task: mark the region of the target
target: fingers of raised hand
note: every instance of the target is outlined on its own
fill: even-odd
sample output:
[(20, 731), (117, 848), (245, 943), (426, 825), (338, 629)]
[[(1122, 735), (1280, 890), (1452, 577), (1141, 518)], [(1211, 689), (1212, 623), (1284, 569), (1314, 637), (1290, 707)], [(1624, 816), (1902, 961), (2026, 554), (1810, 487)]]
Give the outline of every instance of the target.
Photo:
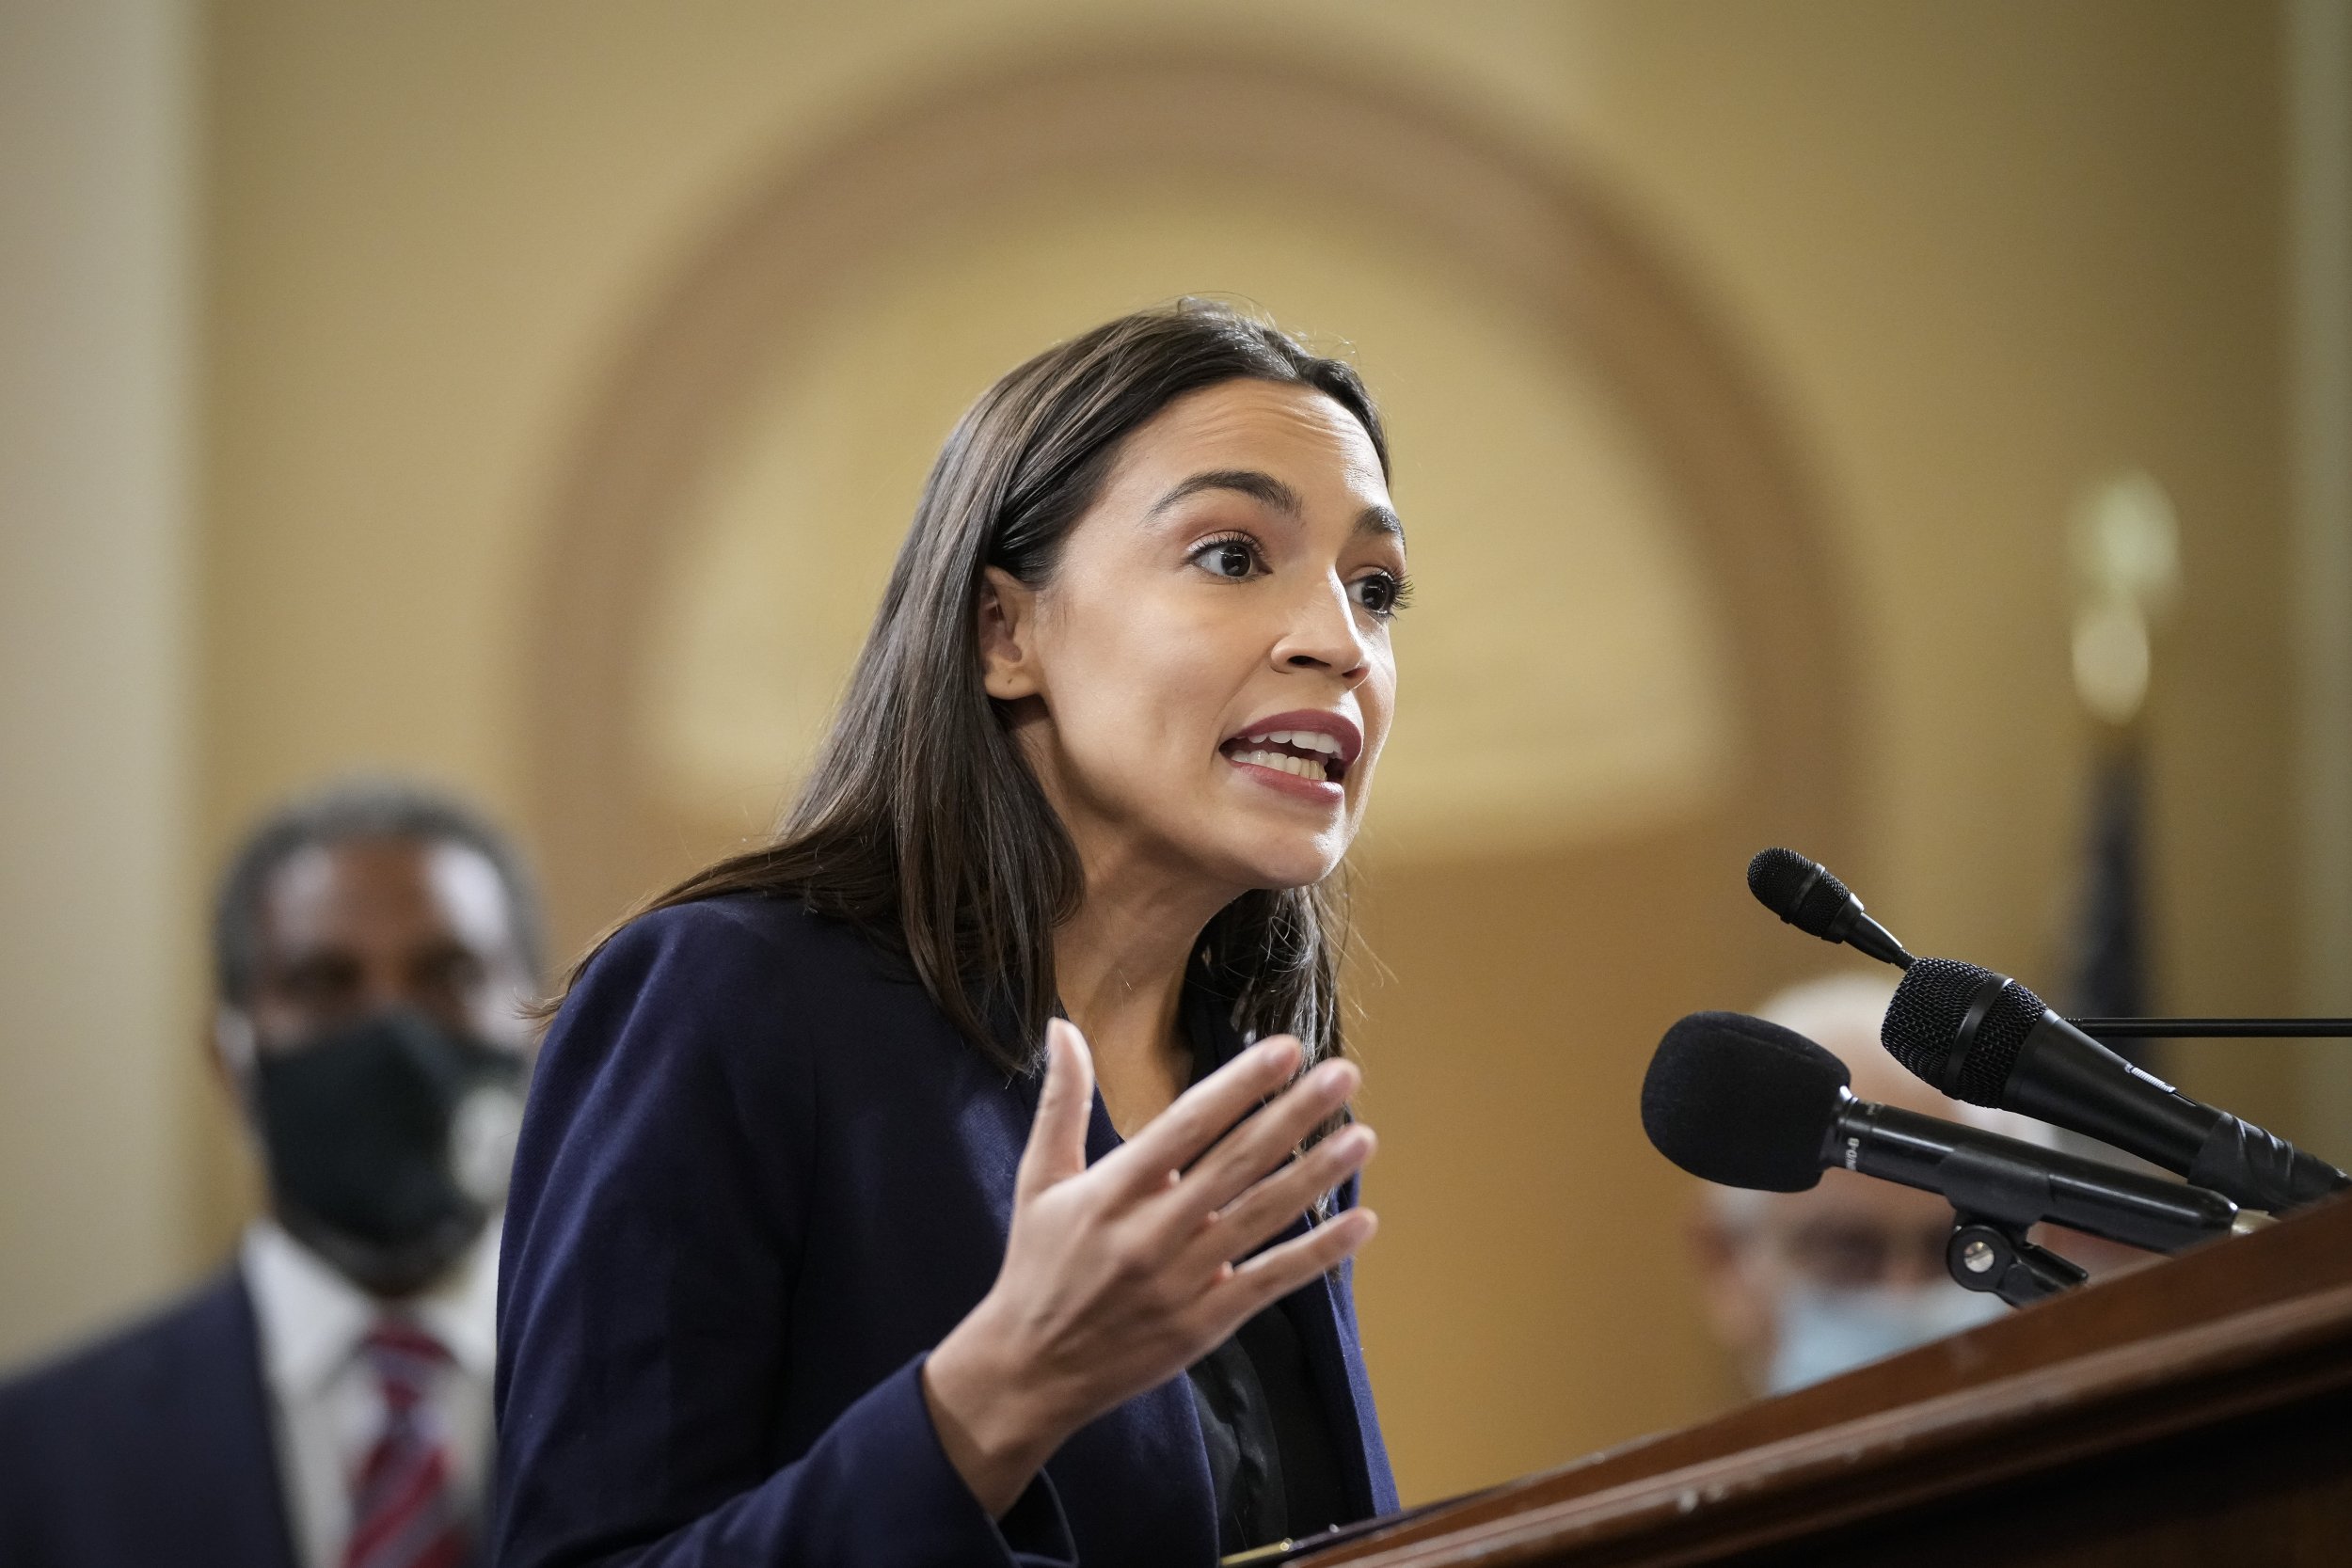
[(1046, 1071), (1032, 1129), (1021, 1159), (1016, 1179), (1016, 1200), (1025, 1200), (1055, 1183), (1081, 1173), (1086, 1167), (1085, 1139), (1093, 1099), (1094, 1082), (1090, 1053), (1080, 1031), (1066, 1020), (1050, 1020), (1046, 1032)]
[(1101, 1164), (1136, 1194), (1157, 1191), (1167, 1186), (1167, 1173), (1186, 1167), (1245, 1115), (1280, 1087), (1296, 1069), (1302, 1050), (1294, 1037), (1279, 1036), (1258, 1043), (1184, 1093), (1167, 1110)]
[(1350, 1062), (1324, 1062), (1220, 1140), (1184, 1178), (1170, 1202), (1196, 1216), (1220, 1210), (1282, 1163), (1311, 1131), (1349, 1100), (1360, 1083), (1360, 1071)]
[(1318, 1196), (1337, 1186), (1364, 1165), (1377, 1147), (1372, 1129), (1359, 1124), (1342, 1129), (1270, 1176), (1265, 1177), (1218, 1211), (1202, 1230), (1194, 1247), (1220, 1260), (1237, 1260), (1295, 1220)]
[(1377, 1217), (1372, 1211), (1359, 1208), (1348, 1210), (1300, 1236), (1235, 1264), (1231, 1274), (1211, 1290), (1207, 1304), (1225, 1323), (1227, 1334), (1265, 1306), (1287, 1295), (1353, 1255), (1377, 1229)]

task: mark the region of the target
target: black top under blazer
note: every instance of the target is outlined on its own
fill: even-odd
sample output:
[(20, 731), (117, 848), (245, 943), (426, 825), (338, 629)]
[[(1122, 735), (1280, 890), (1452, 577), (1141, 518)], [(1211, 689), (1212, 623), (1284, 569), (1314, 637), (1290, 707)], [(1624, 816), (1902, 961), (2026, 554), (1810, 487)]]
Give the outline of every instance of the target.
[[(1217, 1559), (1216, 1507), (1195, 1402), (1182, 1375), (1120, 1405), (1070, 1437), (1001, 1524), (987, 1517), (943, 1453), (919, 1387), (921, 1359), (981, 1298), (998, 1272), (1040, 1080), (1007, 1076), (960, 1037), (898, 958), (788, 899), (735, 895), (659, 911), (625, 927), (591, 964), (552, 1024), (534, 1076), (504, 1226), (500, 1317), (497, 1562), (505, 1568), (610, 1564), (760, 1568), (1087, 1563), (1097, 1568), (1201, 1568)], [(1358, 1516), (1394, 1510), (1396, 1497), (1361, 1359), (1345, 1266), (1287, 1299)], [(1088, 1133), (1090, 1159), (1119, 1143), (1098, 1096)]]

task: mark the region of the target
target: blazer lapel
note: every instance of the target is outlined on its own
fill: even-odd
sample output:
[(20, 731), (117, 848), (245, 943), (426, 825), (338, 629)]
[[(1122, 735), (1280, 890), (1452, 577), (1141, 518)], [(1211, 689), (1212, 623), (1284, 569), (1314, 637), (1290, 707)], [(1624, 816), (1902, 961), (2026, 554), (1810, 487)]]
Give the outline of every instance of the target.
[(244, 1568), (294, 1568), (294, 1557), (273, 1437), (274, 1424), (261, 1365), (257, 1324), (241, 1272), (232, 1265), (199, 1296), (188, 1318), (181, 1363), (168, 1369), (172, 1388), (157, 1390), (157, 1424), (174, 1429), (171, 1449), (180, 1457), (162, 1482), (183, 1492), (191, 1516), (204, 1516), (220, 1533), (208, 1543), (182, 1541), (173, 1549), (188, 1551), (187, 1563), (214, 1560)]
[[(1355, 1326), (1351, 1299), (1346, 1295), (1348, 1268), (1343, 1264), (1341, 1270), (1320, 1275), (1285, 1301), (1332, 1433), (1349, 1489), (1350, 1500), (1359, 1517), (1369, 1517), (1396, 1511), (1399, 1504)], [(1303, 1220), (1292, 1233), (1303, 1234), (1308, 1227)]]

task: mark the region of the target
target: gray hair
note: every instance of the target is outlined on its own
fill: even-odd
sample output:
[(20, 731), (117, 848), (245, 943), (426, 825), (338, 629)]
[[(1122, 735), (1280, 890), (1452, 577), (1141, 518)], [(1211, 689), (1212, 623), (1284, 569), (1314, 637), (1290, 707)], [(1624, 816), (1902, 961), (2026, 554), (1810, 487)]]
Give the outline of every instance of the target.
[(280, 867), (307, 849), (362, 839), (398, 839), (456, 846), (475, 851), (492, 865), (504, 890), (515, 944), (535, 985), (544, 979), (544, 934), (535, 887), (514, 841), (472, 807), (449, 793), (396, 778), (363, 776), (338, 782), (281, 804), (254, 827), (229, 863), (215, 892), (212, 935), (215, 979), (219, 1001), (239, 1006), (250, 996), (259, 966), (261, 906), (268, 882)]

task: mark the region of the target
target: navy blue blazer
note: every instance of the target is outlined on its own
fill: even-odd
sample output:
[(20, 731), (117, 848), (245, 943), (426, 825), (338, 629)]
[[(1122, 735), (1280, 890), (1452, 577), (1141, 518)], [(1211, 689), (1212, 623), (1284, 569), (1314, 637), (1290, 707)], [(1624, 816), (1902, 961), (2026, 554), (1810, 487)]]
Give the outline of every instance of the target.
[[(537, 1065), (507, 1210), (501, 1286), (497, 1553), (501, 1568), (619, 1564), (680, 1568), (1042, 1563), (1200, 1568), (1217, 1560), (1214, 1498), (1194, 1401), (1182, 1375), (1104, 1416), (1070, 1438), (1000, 1526), (979, 1507), (941, 1449), (919, 1385), (922, 1358), (984, 1295), (999, 1268), (1039, 1080), (1006, 1076), (961, 1038), (903, 966), (854, 931), (782, 899), (735, 896), (660, 911), (627, 927), (593, 962), (553, 1023)], [(1288, 1298), (1359, 1513), (1396, 1507), (1343, 1269)], [(1098, 1097), (1088, 1139), (1092, 1158), (1118, 1143)]]
[(127, 1330), (0, 1386), (0, 1562), (17, 1568), (295, 1568), (262, 1375), (254, 1314), (240, 1275), (233, 1265), (182, 1302)]

